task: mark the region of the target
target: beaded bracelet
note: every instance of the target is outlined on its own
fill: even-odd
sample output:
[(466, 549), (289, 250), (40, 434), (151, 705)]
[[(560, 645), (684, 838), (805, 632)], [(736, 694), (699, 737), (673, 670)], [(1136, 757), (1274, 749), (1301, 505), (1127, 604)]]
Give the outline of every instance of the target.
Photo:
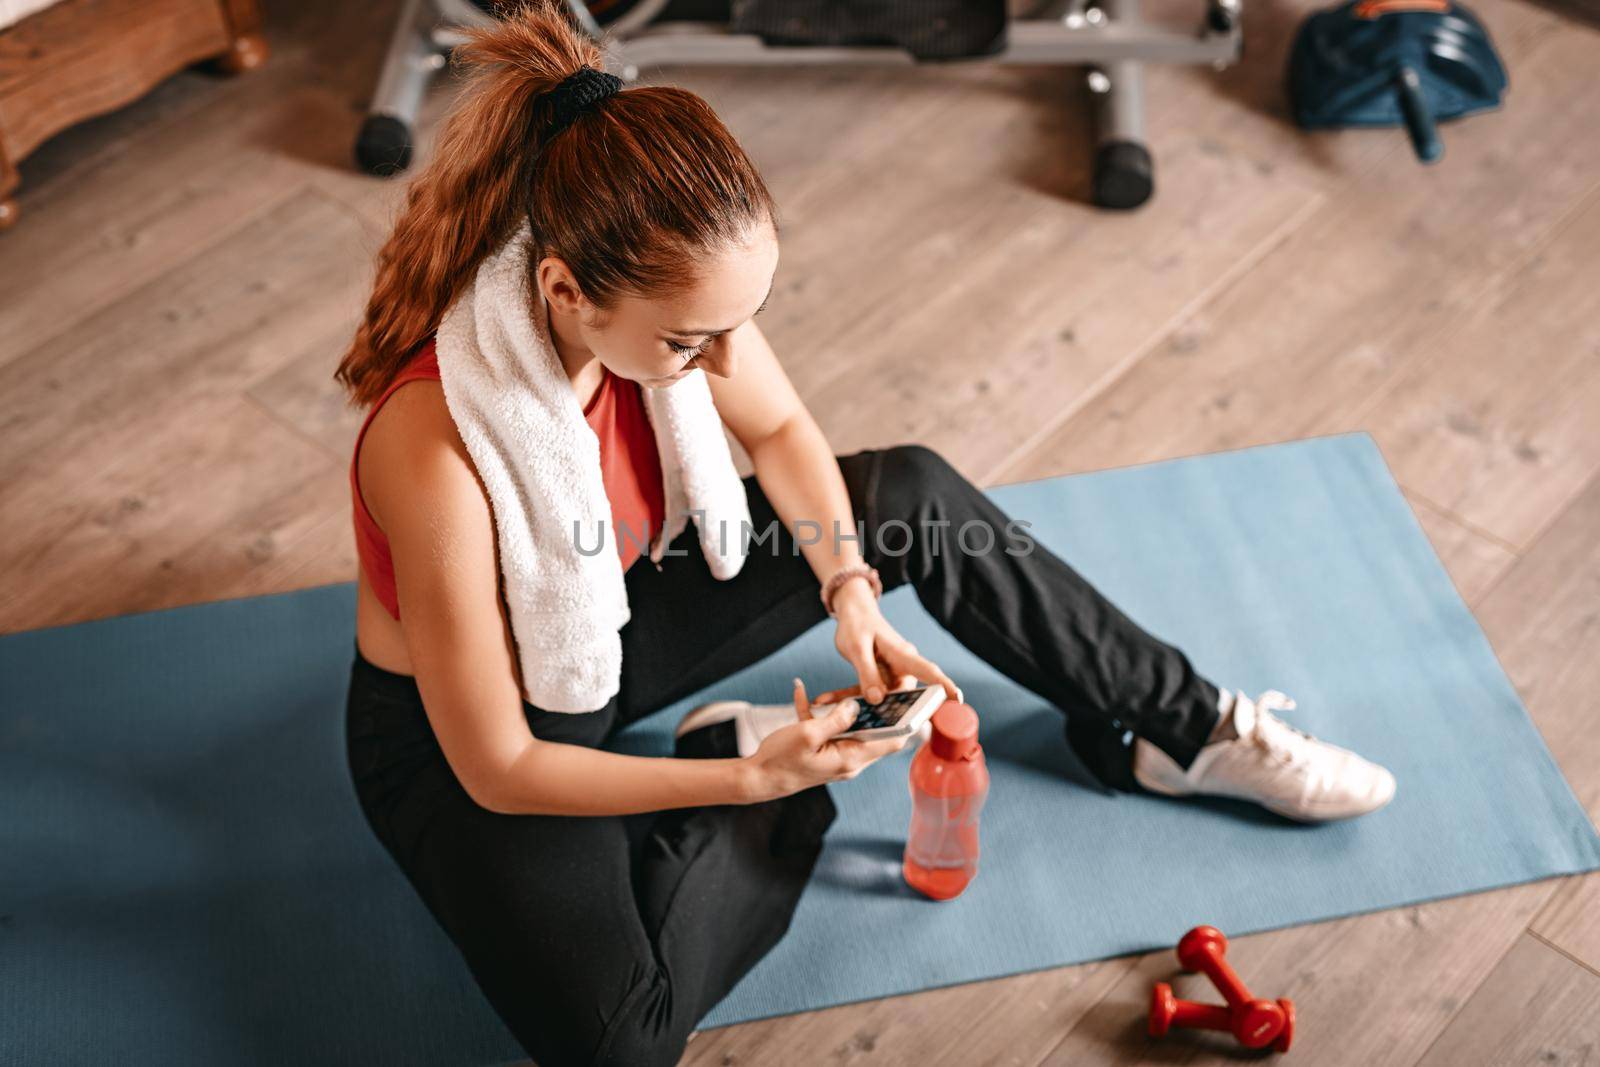
[(866, 577), (876, 599), (881, 597), (883, 589), (878, 570), (864, 563), (860, 563), (845, 567), (834, 573), (823, 586), (820, 592), (822, 602), (830, 617), (835, 614), (832, 604), (833, 596), (844, 582), (856, 577)]

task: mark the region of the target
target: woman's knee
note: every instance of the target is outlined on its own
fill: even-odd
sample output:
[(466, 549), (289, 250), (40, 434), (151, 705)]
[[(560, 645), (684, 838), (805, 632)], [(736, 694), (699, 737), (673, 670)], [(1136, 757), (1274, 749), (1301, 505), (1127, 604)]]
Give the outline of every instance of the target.
[(675, 1006), (671, 986), (665, 973), (658, 967), (642, 977), (610, 1017), (604, 1028), (592, 1059), (593, 1067), (670, 1067), (680, 1061), (695, 1019), (685, 1018), (682, 1005)]
[(987, 496), (938, 453), (924, 445), (901, 445), (877, 452), (865, 549), (880, 569), (903, 556), (915, 564), (930, 565), (954, 555), (982, 555), (1026, 545), (1025, 525), (1012, 524)]
[(981, 495), (941, 454), (924, 445), (908, 444), (894, 446), (878, 453), (870, 510), (877, 526), (908, 524), (923, 534), (923, 528), (932, 522), (934, 530), (942, 525), (940, 520), (965, 517), (972, 508), (973, 498)]
[(541, 979), (501, 983), (492, 990), (485, 987), (493, 1006), (528, 1054), (542, 1067), (668, 1067), (680, 1061), (695, 1020), (682, 1018), (682, 1010), (674, 1011), (673, 996), (665, 974), (654, 960), (637, 960), (631, 975), (604, 967), (585, 966), (578, 951), (564, 967), (556, 968), (548, 960), (541, 964), (552, 971)]
[(920, 444), (900, 444), (882, 450), (879, 465), (880, 482), (903, 486), (941, 486), (953, 479), (961, 480), (961, 476), (941, 454), (928, 446)]

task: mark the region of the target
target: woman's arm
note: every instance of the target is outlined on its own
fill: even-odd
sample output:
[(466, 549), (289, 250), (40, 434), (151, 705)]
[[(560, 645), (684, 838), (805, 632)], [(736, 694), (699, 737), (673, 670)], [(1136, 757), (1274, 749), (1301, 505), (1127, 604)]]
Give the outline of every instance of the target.
[(719, 414), (750, 457), (760, 486), (783, 523), (791, 531), (819, 582), (826, 582), (837, 570), (863, 562), (851, 504), (841, 471), (827, 440), (804, 405), (761, 332), (752, 319), (730, 334), (735, 372), (729, 377), (707, 376)]
[(629, 756), (583, 746), (537, 740), (530, 735), (521, 752), (490, 780), (498, 785), (488, 797), (474, 798), (481, 806), (503, 814), (533, 814), (577, 816), (618, 815), (718, 804), (742, 804), (768, 798), (768, 791), (757, 783), (754, 765), (742, 759), (688, 759)]
[(499, 588), (497, 551), (488, 499), (435, 382), (419, 382), (398, 390), (385, 407), (388, 433), (369, 431), (363, 450), (369, 475), (364, 494), (390, 540), (405, 637), (429, 721), (451, 768), (475, 803), (501, 813), (611, 815), (708, 804), (747, 802), (757, 793), (748, 762), (736, 759), (685, 760), (628, 756), (535, 739), (524, 718), (519, 667)]
[[(830, 444), (801, 400), (754, 319), (727, 335), (731, 359), (707, 376), (718, 412), (752, 460), (758, 483), (779, 517), (790, 530), (821, 585), (839, 570), (863, 562), (856, 521), (843, 476)], [(867, 581), (850, 578), (837, 589), (832, 602), (839, 619), (835, 647), (857, 671), (861, 693), (872, 704), (882, 699), (887, 688), (902, 688), (908, 675), (945, 686), (951, 699), (960, 699), (959, 689), (935, 664), (923, 657), (884, 620)]]

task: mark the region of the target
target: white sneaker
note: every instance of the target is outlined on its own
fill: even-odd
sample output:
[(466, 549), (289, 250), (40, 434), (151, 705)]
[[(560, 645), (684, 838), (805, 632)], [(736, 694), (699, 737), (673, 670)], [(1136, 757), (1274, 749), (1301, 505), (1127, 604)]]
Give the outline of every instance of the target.
[(698, 706), (686, 714), (675, 731), (675, 738), (680, 738), (694, 731), (730, 722), (734, 730), (738, 754), (742, 757), (754, 755), (762, 740), (778, 729), (798, 721), (793, 704), (754, 705), (746, 701), (724, 700)]
[(1386, 805), (1397, 790), (1391, 772), (1347, 750), (1315, 738), (1281, 721), (1272, 711), (1294, 709), (1296, 703), (1280, 691), (1268, 690), (1253, 702), (1241, 693), (1233, 694), (1231, 734), (1205, 745), (1187, 772), (1155, 745), (1140, 738), (1134, 745), (1133, 772), (1140, 785), (1154, 792), (1171, 796), (1203, 794), (1233, 797), (1252, 801), (1283, 817), (1305, 822), (1337, 820), (1369, 813)]
[[(674, 738), (681, 738), (694, 731), (731, 722), (739, 757), (753, 755), (764, 739), (777, 729), (797, 721), (793, 704), (778, 704), (756, 705), (745, 701), (727, 700), (713, 702), (696, 707), (686, 714), (676, 729)], [(932, 726), (930, 720), (923, 723), (916, 733), (917, 744), (924, 743), (931, 737)]]

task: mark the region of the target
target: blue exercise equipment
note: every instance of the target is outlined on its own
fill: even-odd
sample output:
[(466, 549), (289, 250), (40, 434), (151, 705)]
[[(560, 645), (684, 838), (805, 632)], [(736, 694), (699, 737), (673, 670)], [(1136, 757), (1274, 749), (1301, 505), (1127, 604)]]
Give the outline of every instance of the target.
[(1444, 0), (1355, 0), (1310, 16), (1302, 26), (1291, 52), (1288, 86), (1295, 121), (1305, 129), (1406, 126), (1419, 160), (1431, 164), (1444, 154), (1435, 123), (1498, 107), (1508, 84), (1507, 74), (1483, 25), (1465, 6)]

